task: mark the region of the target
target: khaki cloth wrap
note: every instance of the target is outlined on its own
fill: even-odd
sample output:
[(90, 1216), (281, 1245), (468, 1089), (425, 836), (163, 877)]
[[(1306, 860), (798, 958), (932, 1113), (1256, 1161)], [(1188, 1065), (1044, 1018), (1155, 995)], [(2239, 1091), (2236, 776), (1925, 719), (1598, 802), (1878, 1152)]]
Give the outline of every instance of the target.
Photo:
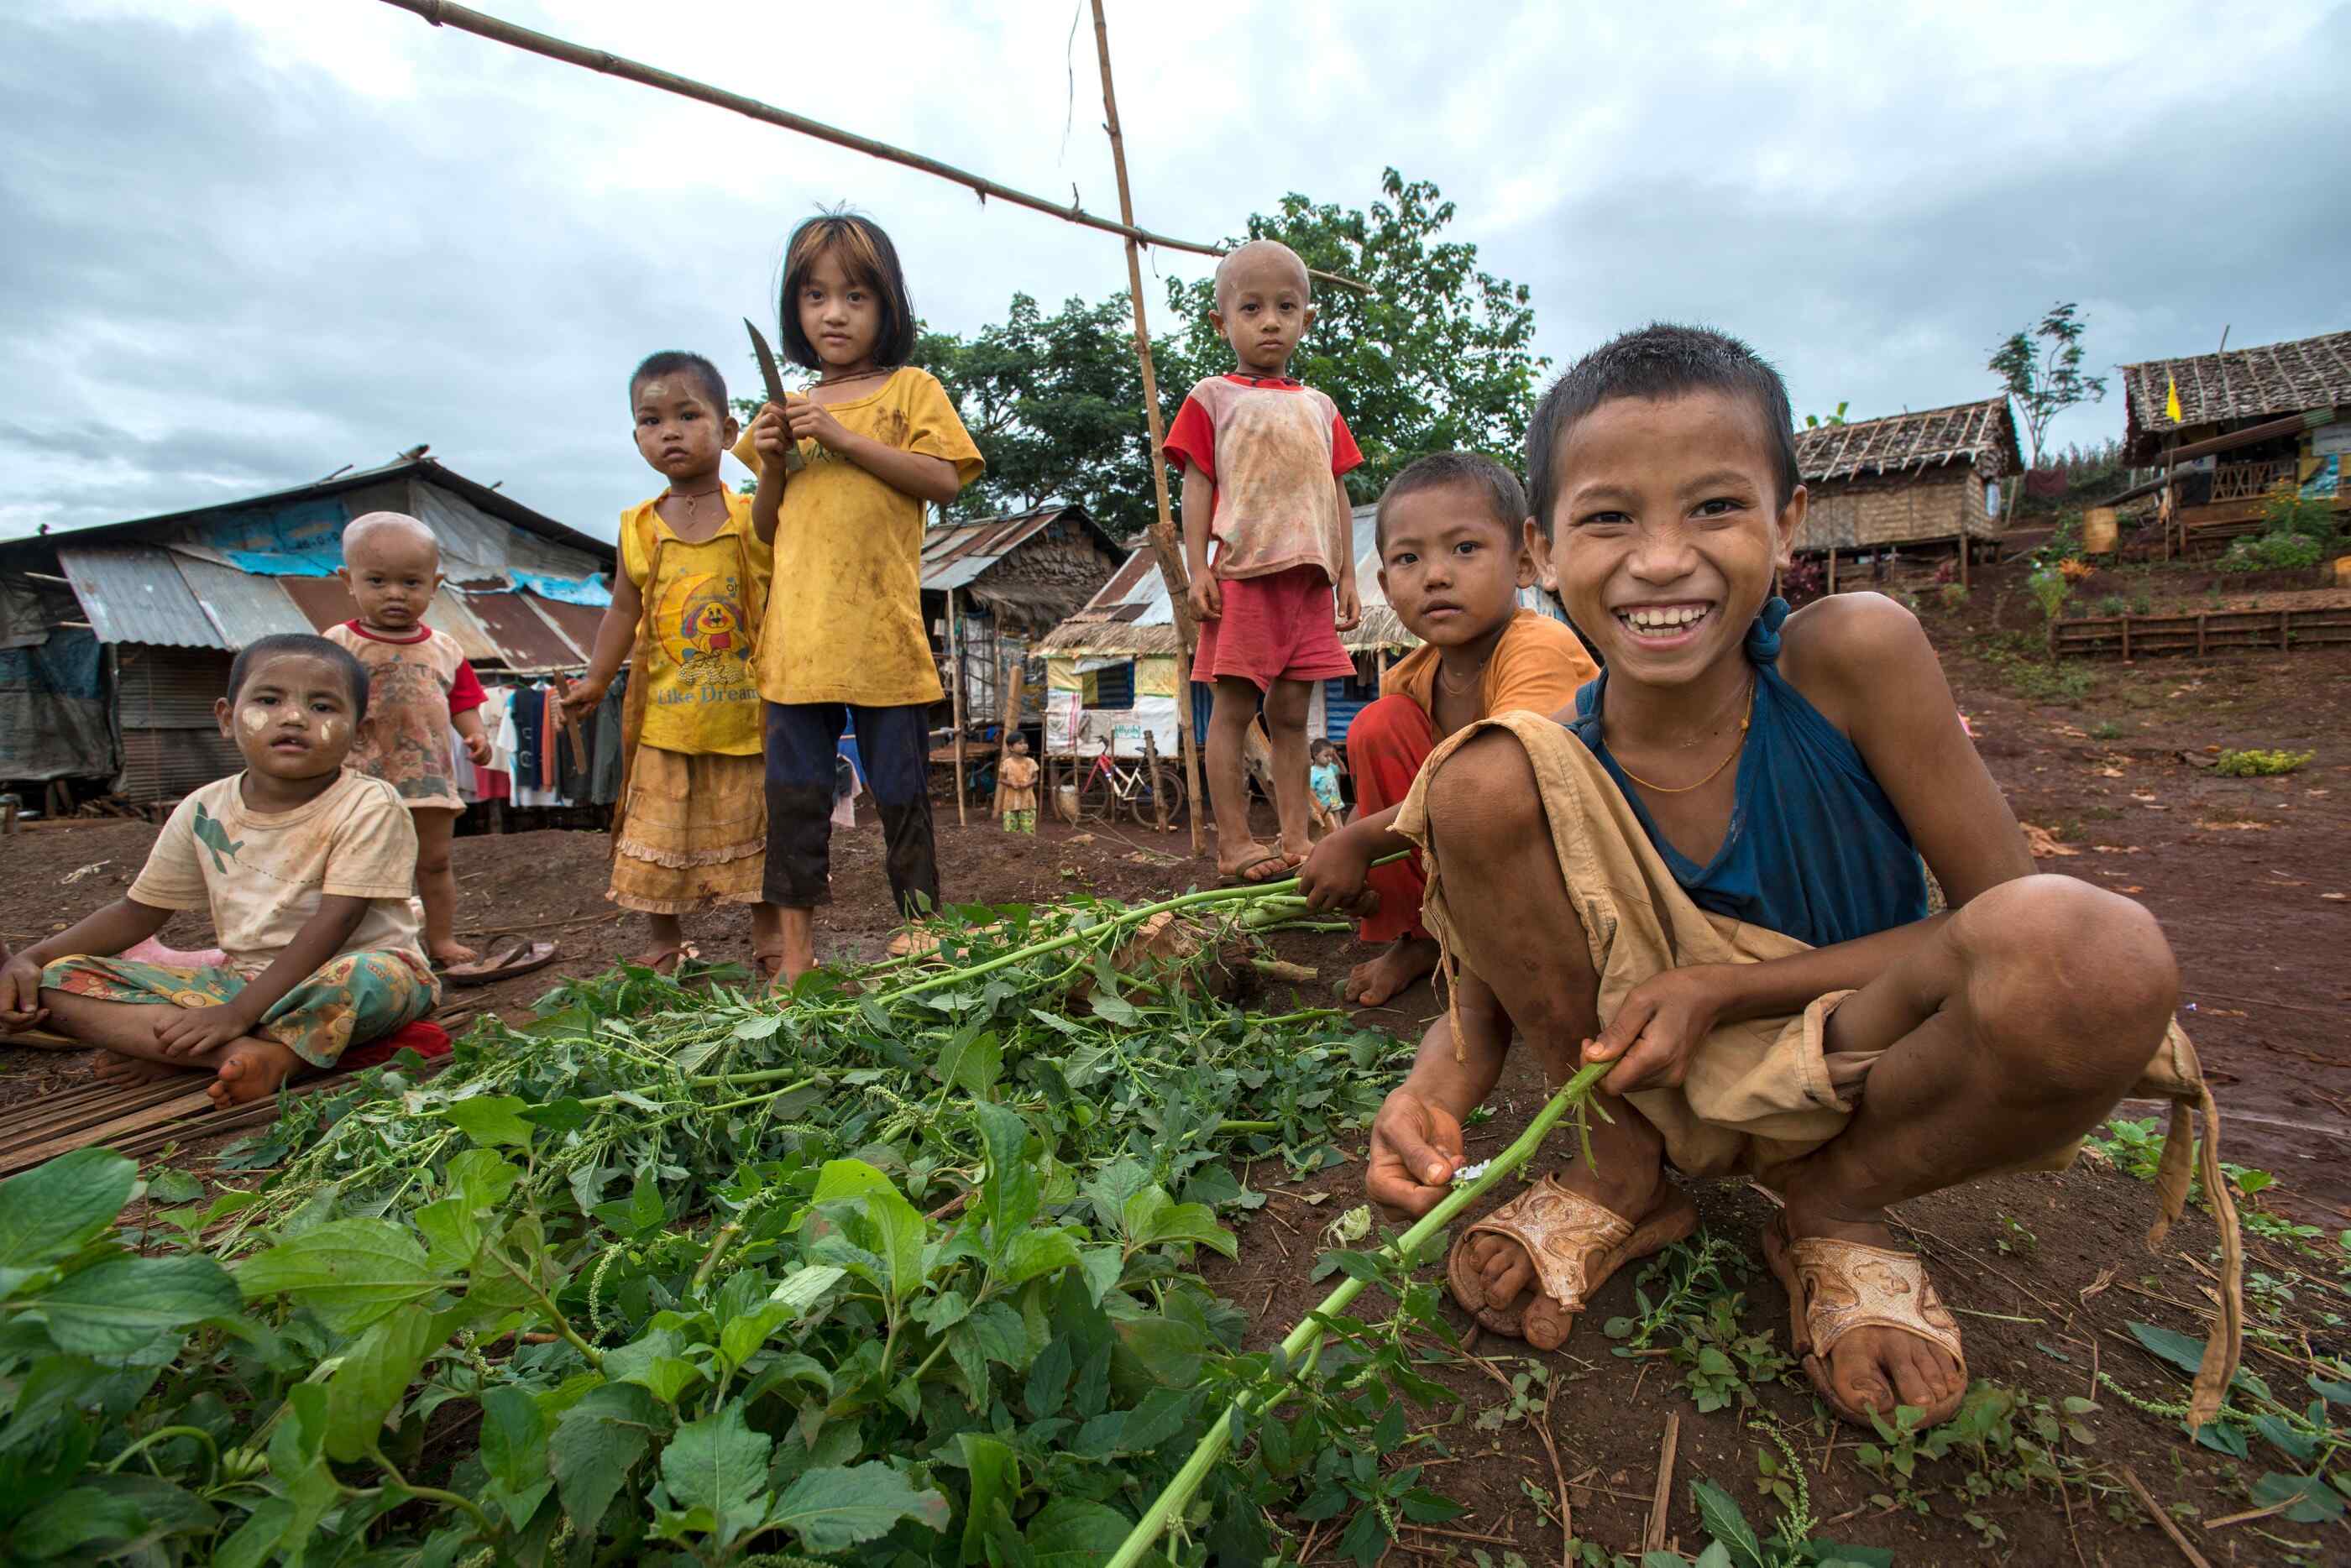
[[(1458, 978), (1457, 939), (1447, 913), (1446, 883), (1427, 814), (1428, 781), (1455, 751), (1482, 731), (1506, 728), (1521, 744), (1535, 775), (1559, 868), (1599, 977), (1597, 1014), (1609, 1019), (1635, 986), (1663, 970), (1693, 965), (1765, 961), (1808, 950), (1796, 938), (1700, 909), (1673, 878), (1626, 800), (1596, 757), (1561, 723), (1532, 712), (1512, 711), (1480, 720), (1438, 745), (1395, 819), (1395, 830), (1421, 847), (1428, 870), (1423, 922), (1439, 942), (1447, 986)], [(1719, 1023), (1694, 1052), (1680, 1088), (1641, 1091), (1628, 1098), (1662, 1136), (1671, 1163), (1693, 1176), (1761, 1175), (1821, 1146), (1842, 1131), (1858, 1105), (1867, 1073), (1882, 1052), (1826, 1052), (1825, 1020), (1849, 991), (1818, 997), (1799, 1015)], [(2235, 1211), (2219, 1168), (2217, 1111), (2189, 1039), (2175, 1023), (2168, 1027), (2133, 1095), (2170, 1102), (2170, 1126), (2157, 1179), (2159, 1218), (2147, 1239), (2152, 1251), (2185, 1210), (2192, 1161), (2198, 1162), (2220, 1233), (2223, 1256), (2220, 1332), (2211, 1336), (2190, 1400), (2196, 1424), (2210, 1419), (2236, 1367), (2241, 1343), (2241, 1242)], [(2054, 1170), (2071, 1164), (2077, 1144), (2011, 1168)], [(2194, 1138), (2191, 1116), (2201, 1110), (2206, 1136)]]

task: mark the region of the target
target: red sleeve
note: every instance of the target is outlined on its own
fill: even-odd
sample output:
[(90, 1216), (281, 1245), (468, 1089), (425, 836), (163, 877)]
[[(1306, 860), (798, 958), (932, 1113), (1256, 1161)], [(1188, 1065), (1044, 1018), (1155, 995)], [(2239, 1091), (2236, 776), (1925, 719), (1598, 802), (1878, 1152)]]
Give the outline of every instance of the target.
[(1362, 465), (1364, 459), (1342, 414), (1334, 410), (1332, 435), (1332, 475), (1341, 476)]
[(1169, 427), (1163, 449), (1168, 460), (1180, 469), (1187, 465), (1196, 468), (1212, 480), (1216, 477), (1214, 426), (1205, 407), (1188, 394), (1173, 424)]
[(486, 695), (469, 662), (461, 659), (453, 677), (447, 701), (452, 716), (478, 709), (486, 702)]

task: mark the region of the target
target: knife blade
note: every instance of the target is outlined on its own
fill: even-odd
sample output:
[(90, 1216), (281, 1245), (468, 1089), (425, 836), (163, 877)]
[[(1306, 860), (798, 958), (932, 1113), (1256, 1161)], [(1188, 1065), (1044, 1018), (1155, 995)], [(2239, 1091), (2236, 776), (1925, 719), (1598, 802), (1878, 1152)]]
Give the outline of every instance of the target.
[[(768, 400), (780, 407), (785, 405), (787, 397), (778, 366), (771, 348), (758, 327), (747, 317), (743, 319), (763, 378)], [(798, 472), (806, 464), (796, 442), (786, 452), (785, 465), (786, 472)]]

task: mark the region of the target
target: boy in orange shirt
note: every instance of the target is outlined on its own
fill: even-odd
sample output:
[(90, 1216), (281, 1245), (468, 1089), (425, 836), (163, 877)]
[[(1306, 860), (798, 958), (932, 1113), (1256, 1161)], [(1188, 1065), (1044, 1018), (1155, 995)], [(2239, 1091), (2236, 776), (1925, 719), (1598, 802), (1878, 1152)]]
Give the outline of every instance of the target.
[(1352, 970), (1345, 994), (1350, 1002), (1375, 1007), (1408, 988), (1435, 967), (1439, 951), (1420, 920), (1426, 881), (1417, 856), (1372, 869), (1372, 861), (1412, 847), (1390, 825), (1437, 742), (1492, 713), (1520, 710), (1548, 714), (1565, 709), (1598, 670), (1571, 628), (1517, 604), (1517, 591), (1535, 580), (1534, 544), (1523, 488), (1505, 467), (1481, 455), (1448, 452), (1418, 459), (1391, 483), (1377, 511), (1381, 587), (1398, 617), (1424, 643), (1385, 672), (1382, 697), (1357, 713), (1345, 737), (1358, 799), (1352, 821), (1313, 849), (1301, 874), (1301, 885), (1316, 909), (1353, 904), (1367, 888), (1378, 894), (1378, 908), (1359, 922), (1361, 940), (1386, 944), (1379, 955)]
[[(1201, 625), (1192, 679), (1212, 684), (1214, 700), (1207, 747), (1208, 788), (1217, 831), (1217, 869), (1228, 881), (1268, 882), (1305, 861), (1309, 844), (1309, 782), (1305, 729), (1314, 681), (1353, 674), (1353, 660), (1337, 636), (1360, 622), (1349, 500), (1343, 476), (1364, 460), (1332, 400), (1287, 376), (1290, 360), (1314, 313), (1306, 267), (1290, 247), (1261, 239), (1238, 247), (1219, 263), (1211, 321), (1237, 353), (1237, 370), (1196, 384), (1168, 431), (1165, 454), (1183, 471), (1182, 504), (1191, 610)], [(1249, 827), (1243, 742), (1261, 704), (1272, 753), (1280, 845), (1271, 850), (1255, 841)]]

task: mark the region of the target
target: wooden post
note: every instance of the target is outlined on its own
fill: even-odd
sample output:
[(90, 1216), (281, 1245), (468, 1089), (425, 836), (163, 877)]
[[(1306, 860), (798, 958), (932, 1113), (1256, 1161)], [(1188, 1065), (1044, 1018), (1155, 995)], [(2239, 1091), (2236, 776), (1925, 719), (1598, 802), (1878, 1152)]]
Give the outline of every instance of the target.
[(1009, 743), (1018, 732), (1021, 700), (1025, 680), (1025, 662), (1018, 658), (1014, 658), (1008, 677), (999, 676), (999, 685), (1006, 694), (999, 743), (999, 757), (994, 815), (1001, 815), (1003, 790), (1003, 762), (1008, 755)]
[(1825, 594), (1834, 595), (1836, 591), (1838, 550), (1833, 545), (1828, 556)]
[(2200, 659), (2205, 658), (2207, 651), (2207, 634), (2206, 613), (2199, 611), (2196, 618), (2197, 643), (2196, 647), (2197, 656)]
[(956, 593), (951, 587), (946, 594), (947, 645), (954, 668), (951, 691), (955, 787), (959, 826), (967, 826), (965, 775), (965, 686)]
[(1966, 533), (1963, 518), (1959, 542), (1959, 582), (1964, 588), (1970, 585), (1971, 538)]
[[(1178, 732), (1189, 801), (1191, 852), (1196, 857), (1202, 850), (1202, 796), (1197, 741), (1193, 730), (1190, 682), (1196, 632), (1187, 603), (1188, 577), (1176, 534), (1164, 452), (1165, 430), (1148, 331), (1137, 241), (1130, 232), (1124, 241), (1131, 299), (1150, 441), (1157, 517), (1150, 535), (1178, 633), (1175, 681)], [(1092, 0), (1104, 103), (1105, 129), (1112, 150), (1123, 223), (1132, 229), (1134, 207), (1115, 97), (1102, 0)]]
[(1158, 788), (1159, 757), (1155, 746), (1155, 729), (1146, 722), (1144, 727), (1145, 779), (1152, 790), (1153, 799), (1154, 827), (1163, 834), (1169, 828), (1165, 794)]
[(2128, 663), (2131, 659), (2131, 618), (2127, 613), (2120, 617), (2121, 655), (2122, 660)]

